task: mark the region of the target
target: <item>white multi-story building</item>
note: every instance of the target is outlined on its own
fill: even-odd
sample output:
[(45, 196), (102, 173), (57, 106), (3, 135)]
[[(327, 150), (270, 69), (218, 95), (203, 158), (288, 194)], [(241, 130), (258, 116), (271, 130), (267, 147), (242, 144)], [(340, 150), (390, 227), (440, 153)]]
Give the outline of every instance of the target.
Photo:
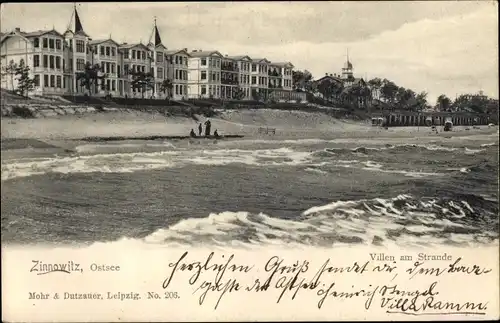
[[(80, 18), (75, 6), (67, 30), (62, 34), (54, 30), (41, 30), (33, 32), (25, 32), (18, 28), (8, 33), (0, 34), (0, 63), (2, 68), (1, 87), (12, 90), (17, 89), (17, 78), (14, 71), (8, 66), (23, 63), (30, 67), (30, 75), (35, 81), (34, 94), (45, 95), (82, 95), (123, 97), (164, 99), (168, 96), (176, 100), (191, 98), (256, 99), (266, 99), (269, 93), (268, 89), (288, 91), (292, 91), (292, 73), (293, 65), (289, 63), (272, 63), (266, 59), (252, 59), (248, 56), (224, 56), (216, 50), (210, 51), (194, 50), (189, 53), (186, 48), (170, 50), (163, 44), (155, 21), (152, 36), (148, 44), (136, 43), (131, 44), (125, 43), (120, 44), (110, 38), (92, 40), (85, 32)], [(128, 72), (131, 71), (153, 74), (154, 84), (143, 93), (141, 89), (132, 85), (138, 80)], [(86, 67), (89, 63), (91, 67), (99, 66), (98, 79), (89, 89), (82, 85), (82, 76), (87, 76)]]
[(246, 100), (251, 99), (251, 89), (250, 85), (251, 77), (250, 73), (251, 61), (251, 57), (244, 55), (238, 56), (227, 56), (231, 59), (236, 63), (238, 71), (238, 83), (239, 87), (244, 94), (243, 100), (244, 99)]
[(188, 69), (189, 67), (188, 93), (189, 98), (220, 98), (221, 77), (220, 79), (221, 71), (221, 63), (223, 56), (219, 51), (211, 51), (193, 50), (190, 54)]
[(269, 77), (268, 73), (270, 61), (265, 58), (252, 58), (251, 69), (251, 89), (253, 98), (266, 99), (268, 92), (268, 83)]
[(2, 88), (13, 90), (17, 88), (17, 78), (14, 74), (14, 70), (9, 72), (9, 66), (24, 64), (30, 67), (30, 77), (35, 79), (35, 94), (45, 95), (58, 94), (63, 94), (67, 85), (64, 77), (65, 61), (64, 40), (64, 36), (54, 30), (43, 30), (27, 33), (17, 28), (9, 33), (2, 35), (1, 40), (1, 57), (2, 75), (1, 84)]
[(230, 58), (227, 55), (221, 59), (221, 89), (220, 98), (225, 99), (235, 99), (239, 89), (239, 70), (237, 62), (234, 59)]
[(188, 98), (189, 88), (189, 64), (190, 54), (188, 53), (186, 48), (182, 49), (170, 50), (165, 51), (165, 58), (167, 63), (166, 68), (168, 72), (168, 79), (172, 81), (172, 97), (176, 100), (182, 100)]

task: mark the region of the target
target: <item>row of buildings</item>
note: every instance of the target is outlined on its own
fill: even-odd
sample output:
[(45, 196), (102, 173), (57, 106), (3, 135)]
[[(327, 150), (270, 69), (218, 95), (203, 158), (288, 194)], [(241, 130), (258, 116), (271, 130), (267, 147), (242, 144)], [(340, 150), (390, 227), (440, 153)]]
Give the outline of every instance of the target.
[[(177, 100), (193, 98), (244, 99), (266, 98), (271, 95), (278, 100), (295, 100), (303, 94), (292, 91), (293, 80), (292, 73), (294, 66), (289, 62), (272, 62), (265, 58), (256, 58), (245, 55), (235, 56), (224, 55), (215, 50), (168, 49), (163, 43), (155, 20), (151, 38), (148, 44), (136, 43), (119, 43), (112, 39), (92, 39), (85, 31), (75, 6), (68, 30), (62, 34), (53, 29), (25, 32), (19, 28), (1, 35), (1, 60), (2, 70), (1, 87), (9, 89), (16, 86), (16, 81), (4, 71), (11, 61), (18, 64), (22, 60), (28, 65), (36, 86), (34, 93), (41, 95), (83, 95), (89, 91), (78, 82), (77, 75), (85, 70), (86, 64), (98, 65), (100, 69), (99, 74), (107, 76), (92, 86), (91, 95), (103, 96), (108, 95), (119, 97), (152, 97), (160, 99), (169, 96)], [(154, 77), (154, 88), (149, 88), (146, 94), (132, 85), (133, 77), (129, 71), (151, 72)], [(166, 92), (162, 86), (165, 80), (169, 80), (171, 85)]]

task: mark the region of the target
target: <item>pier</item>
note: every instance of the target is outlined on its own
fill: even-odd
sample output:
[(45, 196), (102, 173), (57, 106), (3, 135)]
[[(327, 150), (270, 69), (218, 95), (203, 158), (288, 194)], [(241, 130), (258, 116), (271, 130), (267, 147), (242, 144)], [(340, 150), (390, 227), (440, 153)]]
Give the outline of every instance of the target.
[(454, 126), (488, 125), (492, 121), (490, 116), (485, 114), (463, 113), (439, 112), (423, 112), (419, 113), (415, 112), (382, 112), (378, 113), (372, 113), (372, 125), (380, 125), (389, 127), (402, 126), (444, 126), (446, 121), (451, 121)]

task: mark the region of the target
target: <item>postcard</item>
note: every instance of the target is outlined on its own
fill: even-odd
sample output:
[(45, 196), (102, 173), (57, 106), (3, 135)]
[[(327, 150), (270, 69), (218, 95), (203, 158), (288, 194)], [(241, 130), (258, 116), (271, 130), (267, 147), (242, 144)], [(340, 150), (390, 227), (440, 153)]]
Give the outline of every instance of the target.
[(239, 2), (168, 2), (6, 3), (1, 6), (1, 154), (2, 320), (6, 322), (120, 322), (232, 321), (499, 320), (498, 51), (498, 3), (493, 1)]

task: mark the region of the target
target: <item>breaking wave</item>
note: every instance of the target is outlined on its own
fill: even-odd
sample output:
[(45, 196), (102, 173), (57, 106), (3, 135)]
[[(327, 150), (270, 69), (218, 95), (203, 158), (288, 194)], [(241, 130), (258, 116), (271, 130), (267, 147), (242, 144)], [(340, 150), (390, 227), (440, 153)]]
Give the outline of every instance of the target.
[(400, 195), (391, 199), (374, 198), (369, 200), (339, 201), (306, 210), (295, 219), (279, 219), (263, 213), (233, 212), (212, 213), (208, 217), (184, 219), (168, 228), (158, 230), (146, 237), (143, 241), (153, 244), (193, 245), (204, 244), (239, 246), (268, 245), (308, 245), (325, 247), (352, 244), (374, 245), (381, 246), (392, 244), (404, 246), (430, 247), (443, 244), (465, 246), (494, 242), (499, 238), (494, 230), (499, 221), (492, 209), (498, 204), (482, 198), (470, 196), (465, 200), (458, 200), (439, 198), (416, 198), (409, 195)]

